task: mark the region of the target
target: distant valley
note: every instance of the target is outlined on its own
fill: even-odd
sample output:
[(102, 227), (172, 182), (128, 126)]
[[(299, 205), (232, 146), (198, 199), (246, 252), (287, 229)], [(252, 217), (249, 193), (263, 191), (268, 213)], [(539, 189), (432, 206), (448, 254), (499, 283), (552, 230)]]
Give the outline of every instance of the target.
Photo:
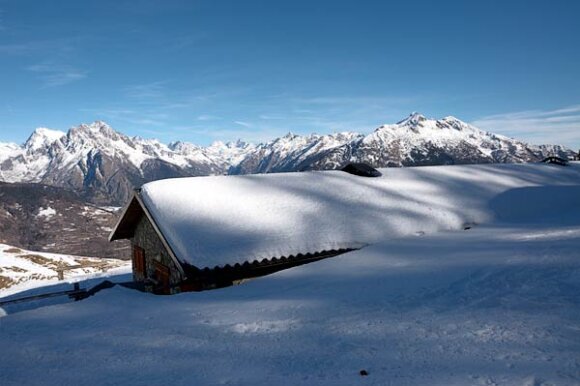
[(119, 208), (111, 207), (101, 207), (87, 203), (73, 193), (60, 188), (36, 184), (17, 184), (0, 183), (0, 244), (8, 244), (35, 251), (55, 252), (74, 255), (115, 258), (126, 258), (130, 256), (128, 243), (124, 241), (109, 243), (107, 237), (116, 222)]

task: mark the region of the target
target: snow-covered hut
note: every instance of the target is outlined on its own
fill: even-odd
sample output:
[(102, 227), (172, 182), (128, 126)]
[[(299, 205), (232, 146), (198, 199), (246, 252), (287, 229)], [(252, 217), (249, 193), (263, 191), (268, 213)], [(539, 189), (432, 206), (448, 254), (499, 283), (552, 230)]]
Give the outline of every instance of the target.
[[(478, 203), (486, 201), (479, 196), (493, 193), (489, 181), (499, 167), (470, 167), (466, 170), (458, 166), (391, 169), (381, 169), (382, 175), (374, 178), (363, 177), (340, 171), (328, 171), (230, 176), (211, 176), (160, 180), (146, 184), (135, 193), (110, 236), (110, 240), (130, 239), (132, 243), (134, 278), (137, 282), (150, 283), (160, 291), (167, 293), (224, 286), (245, 278), (264, 275), (278, 270), (330, 256), (390, 238), (414, 234), (422, 234), (447, 229), (463, 229), (464, 224), (485, 221), (484, 213)], [(499, 192), (506, 188), (500, 184), (494, 189)]]
[(384, 231), (380, 229), (370, 229), (369, 225), (376, 226), (376, 211), (368, 211), (370, 203), (377, 200), (381, 192), (369, 188), (364, 181), (369, 179), (336, 171), (238, 176), (218, 176), (169, 179), (148, 183), (135, 192), (110, 236), (110, 240), (131, 239), (134, 280), (145, 284), (145, 288), (156, 292), (169, 293), (226, 286), (246, 278), (259, 276), (360, 248)]

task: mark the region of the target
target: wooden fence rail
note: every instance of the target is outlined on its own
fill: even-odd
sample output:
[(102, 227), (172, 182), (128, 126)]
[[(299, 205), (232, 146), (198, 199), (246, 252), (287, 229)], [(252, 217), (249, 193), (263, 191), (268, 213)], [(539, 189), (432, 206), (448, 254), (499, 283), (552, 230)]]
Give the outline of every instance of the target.
[(84, 268), (101, 268), (106, 266), (105, 264), (101, 263), (94, 263), (96, 264), (88, 265), (73, 265), (64, 267), (60, 267), (55, 269), (57, 273), (58, 280), (60, 281), (64, 280), (64, 271), (65, 271)]
[(80, 288), (79, 283), (73, 283), (73, 290), (58, 291), (49, 293), (41, 294), (18, 298), (0, 301), (0, 307), (6, 305), (45, 299), (60, 296), (68, 295), (68, 297), (77, 301), (82, 300), (94, 295), (98, 292), (119, 285), (129, 288), (133, 288), (135, 284), (131, 282), (121, 283), (115, 283), (108, 280), (105, 280), (90, 289)]
[(71, 290), (60, 291), (42, 294), (35, 295), (2, 301), (0, 301), (0, 307), (5, 305), (14, 304), (49, 298), (67, 295), (71, 298), (79, 299), (86, 294), (87, 290), (85, 289), (80, 289), (79, 283), (73, 283), (73, 289)]

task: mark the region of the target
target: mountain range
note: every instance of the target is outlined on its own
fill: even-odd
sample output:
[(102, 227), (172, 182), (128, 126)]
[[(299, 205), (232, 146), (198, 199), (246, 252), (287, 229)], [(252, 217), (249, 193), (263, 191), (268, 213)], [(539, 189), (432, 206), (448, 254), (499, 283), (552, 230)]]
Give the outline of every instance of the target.
[(124, 135), (101, 121), (74, 127), (65, 132), (43, 128), (37, 128), (23, 145), (0, 143), (0, 181), (18, 183), (39, 183), (63, 188), (78, 193), (86, 200), (102, 205), (123, 205), (134, 189), (149, 181), (166, 178), (189, 176), (283, 172), (340, 168), (350, 162), (364, 162), (376, 167), (393, 167), (453, 164), (535, 162), (551, 154), (569, 159), (574, 153), (569, 149), (556, 145), (531, 145), (521, 141), (481, 130), (454, 117), (446, 117), (439, 120), (429, 119), (416, 112), (398, 123), (380, 126), (368, 135), (350, 132), (321, 135), (314, 134), (303, 136), (290, 133), (272, 141), (255, 145), (240, 141), (226, 143), (216, 142), (207, 148), (184, 142), (174, 142), (166, 145), (156, 140)]

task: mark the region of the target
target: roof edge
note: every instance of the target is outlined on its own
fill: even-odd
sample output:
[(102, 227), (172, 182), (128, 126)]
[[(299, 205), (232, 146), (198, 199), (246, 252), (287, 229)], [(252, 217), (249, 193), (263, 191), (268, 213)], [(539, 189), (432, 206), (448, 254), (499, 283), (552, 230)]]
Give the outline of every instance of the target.
[(137, 201), (148, 219), (153, 228), (156, 233), (169, 254), (171, 258), (174, 262), (177, 268), (183, 276), (185, 281), (186, 278), (187, 280), (187, 276), (181, 262), (177, 257), (171, 246), (161, 231), (152, 215), (143, 201), (141, 197), (138, 193), (135, 193), (134, 197)]
[(131, 225), (130, 220), (127, 219), (128, 215), (131, 210), (135, 210), (135, 205), (137, 205), (140, 210), (147, 218), (163, 245), (174, 262), (177, 268), (186, 280), (186, 274), (181, 262), (177, 257), (170, 245), (158, 226), (155, 220), (140, 195), (140, 190), (135, 190), (132, 197), (124, 209), (118, 221), (108, 238), (110, 242), (123, 239), (129, 239), (133, 234), (126, 231), (123, 234), (123, 227), (130, 227)]
[(125, 237), (118, 235), (120, 229), (125, 221), (125, 219), (130, 208), (136, 199), (137, 193), (135, 190), (131, 198), (125, 206), (115, 225), (110, 233), (108, 237), (108, 241), (111, 242), (117, 240), (125, 239)]

